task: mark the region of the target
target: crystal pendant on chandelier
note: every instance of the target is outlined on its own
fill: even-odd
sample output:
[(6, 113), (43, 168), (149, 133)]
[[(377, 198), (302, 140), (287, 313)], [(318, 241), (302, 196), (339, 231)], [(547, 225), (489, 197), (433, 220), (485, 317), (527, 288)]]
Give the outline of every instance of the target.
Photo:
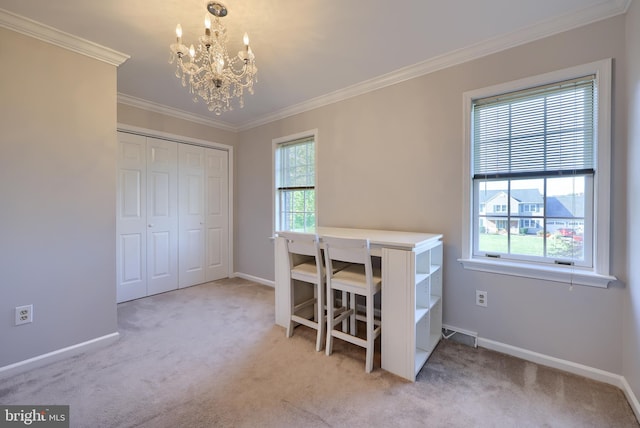
[(176, 75), (181, 81), (183, 86), (188, 86), (195, 103), (201, 98), (206, 102), (208, 109), (217, 115), (233, 109), (231, 102), (233, 98), (237, 98), (241, 109), (244, 105), (243, 94), (245, 89), (253, 95), (253, 86), (257, 81), (257, 69), (254, 55), (249, 44), (249, 39), (246, 32), (243, 39), (244, 49), (240, 50), (237, 55), (230, 57), (227, 50), (227, 36), (226, 29), (219, 19), (227, 15), (227, 8), (219, 2), (210, 1), (206, 6), (213, 19), (208, 14), (205, 18), (205, 32), (198, 39), (197, 48), (193, 44), (188, 48), (182, 41), (182, 29), (179, 23), (176, 28), (176, 43), (170, 45), (171, 55), (169, 63), (176, 63)]

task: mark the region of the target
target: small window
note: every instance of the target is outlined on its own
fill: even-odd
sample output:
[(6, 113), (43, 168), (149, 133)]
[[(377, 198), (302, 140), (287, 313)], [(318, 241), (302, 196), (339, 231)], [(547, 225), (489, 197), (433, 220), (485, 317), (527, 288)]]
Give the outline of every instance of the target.
[(275, 145), (275, 230), (294, 231), (305, 231), (315, 228), (316, 224), (315, 160), (315, 133), (314, 135), (278, 142), (274, 141)]
[(484, 263), (481, 270), (535, 277), (535, 270), (544, 269), (544, 279), (557, 279), (580, 283), (576, 278), (582, 273), (589, 285), (606, 285), (611, 278), (608, 271), (609, 224), (608, 199), (610, 151), (609, 131), (610, 111), (610, 61), (608, 60), (465, 94), (465, 121), (469, 161), (464, 179), (468, 186), (468, 234), (464, 237), (463, 264), (468, 268), (479, 268), (477, 262)]

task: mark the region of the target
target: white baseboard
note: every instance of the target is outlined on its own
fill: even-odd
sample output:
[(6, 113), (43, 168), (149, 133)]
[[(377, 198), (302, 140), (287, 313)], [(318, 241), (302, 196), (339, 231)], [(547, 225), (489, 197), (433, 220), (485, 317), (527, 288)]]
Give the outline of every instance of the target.
[(5, 366), (0, 367), (0, 379), (6, 378), (46, 365), (86, 352), (98, 349), (113, 343), (119, 339), (119, 333), (115, 332), (107, 335), (74, 345), (41, 355), (25, 360)]
[(640, 423), (640, 403), (637, 397), (634, 393), (630, 385), (624, 376), (622, 379), (623, 386), (622, 389), (631, 407), (634, 412), (637, 419)]
[(588, 366), (565, 360), (517, 347), (487, 339), (482, 338), (478, 338), (478, 345), (482, 347), (546, 366), (554, 368), (616, 386), (622, 388), (621, 376), (613, 373)]
[(588, 366), (520, 348), (499, 342), (478, 337), (478, 346), (499, 352), (542, 365), (554, 368), (615, 386), (621, 389), (624, 393), (628, 401), (638, 420), (640, 421), (640, 404), (631, 387), (624, 376)]
[(275, 288), (275, 282), (273, 281), (250, 275), (238, 272), (235, 272), (233, 275), (240, 278), (244, 279)]

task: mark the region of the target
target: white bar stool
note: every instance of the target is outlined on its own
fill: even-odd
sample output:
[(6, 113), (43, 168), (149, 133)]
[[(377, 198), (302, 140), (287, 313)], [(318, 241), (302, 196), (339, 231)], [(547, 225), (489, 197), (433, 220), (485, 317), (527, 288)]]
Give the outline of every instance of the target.
[[(371, 260), (369, 241), (365, 239), (350, 239), (331, 237), (323, 237), (323, 243), (327, 275), (327, 329), (326, 354), (331, 356), (334, 337), (341, 339), (362, 347), (366, 348), (366, 357), (365, 372), (370, 373), (373, 368), (373, 362), (375, 339), (380, 336), (381, 328), (381, 321), (374, 318), (374, 295), (380, 292), (382, 284), (380, 269), (374, 269)], [(333, 290), (339, 290), (348, 295), (347, 299), (343, 298), (339, 309), (334, 308)], [(356, 336), (356, 324), (358, 320), (366, 322), (366, 339)], [(366, 315), (359, 315), (357, 306), (356, 296), (363, 296), (366, 300)], [(335, 326), (348, 318), (351, 322), (350, 332), (343, 326), (343, 331), (335, 330)], [(341, 262), (352, 263), (347, 267), (336, 272), (333, 268), (334, 264)]]
[[(326, 325), (325, 308), (325, 271), (318, 236), (310, 233), (286, 232), (278, 232), (278, 236), (285, 238), (289, 258), (290, 272), (290, 289), (291, 315), (286, 332), (287, 337), (291, 337), (296, 323), (304, 325), (317, 330), (316, 351), (322, 350)], [(314, 288), (312, 297), (296, 304), (295, 281), (300, 281), (313, 284)], [(313, 306), (313, 317), (311, 317), (308, 309), (305, 315), (301, 314), (302, 310)]]

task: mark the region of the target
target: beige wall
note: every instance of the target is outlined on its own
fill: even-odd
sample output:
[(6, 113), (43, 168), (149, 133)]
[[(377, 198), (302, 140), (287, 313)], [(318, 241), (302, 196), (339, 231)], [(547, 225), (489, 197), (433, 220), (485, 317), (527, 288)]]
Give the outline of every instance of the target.
[(235, 146), (239, 135), (235, 132), (222, 130), (217, 128), (149, 111), (119, 103), (117, 107), (117, 116), (118, 124), (122, 124), (175, 135), (197, 139), (224, 145)]
[[(635, 219), (640, 209), (640, 155), (640, 5), (640, 0), (633, 0), (630, 8), (626, 17), (627, 65), (628, 127), (627, 139), (629, 148), (627, 196), (628, 200), (628, 219)], [(640, 400), (640, 263), (640, 226), (637, 221), (628, 221), (628, 276), (629, 280), (627, 289), (623, 336), (623, 374), (629, 383), (636, 397)]]
[[(572, 291), (564, 284), (463, 270), (456, 260), (461, 256), (462, 168), (462, 94), (466, 91), (610, 57), (614, 58), (614, 122), (612, 196), (612, 273), (626, 282), (626, 195), (624, 191), (626, 175), (624, 128), (624, 80), (621, 66), (624, 62), (624, 16), (620, 16), (479, 59), (246, 131), (241, 133), (237, 151), (236, 214), (236, 271), (270, 280), (274, 278), (273, 247), (268, 238), (272, 231), (272, 139), (311, 129), (318, 128), (318, 221), (320, 225), (399, 229), (443, 233), (445, 242), (445, 300), (444, 317), (447, 324), (479, 333), (481, 337), (616, 373), (621, 372), (623, 286), (612, 286), (608, 290), (576, 285)], [(474, 303), (476, 289), (488, 290), (489, 308), (476, 307)]]
[[(116, 332), (117, 328), (115, 297), (115, 227), (116, 67), (19, 34), (0, 27), (0, 51), (6, 60), (0, 70), (0, 228), (0, 367)], [(34, 319), (32, 324), (14, 326), (14, 307), (34, 304)]]

